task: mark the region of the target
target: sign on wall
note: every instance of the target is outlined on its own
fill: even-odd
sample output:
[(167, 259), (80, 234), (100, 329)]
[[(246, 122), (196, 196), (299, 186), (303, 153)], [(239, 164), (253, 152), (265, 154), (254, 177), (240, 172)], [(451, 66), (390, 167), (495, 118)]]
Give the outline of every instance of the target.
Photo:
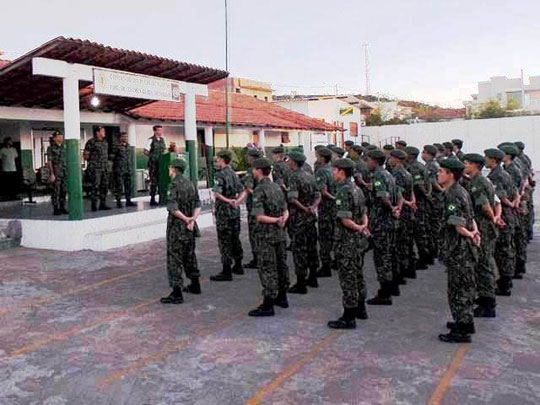
[(94, 80), (94, 93), (99, 94), (153, 100), (157, 100), (181, 102), (181, 93), (185, 93), (181, 87), (183, 83), (166, 79), (99, 68), (93, 68)]

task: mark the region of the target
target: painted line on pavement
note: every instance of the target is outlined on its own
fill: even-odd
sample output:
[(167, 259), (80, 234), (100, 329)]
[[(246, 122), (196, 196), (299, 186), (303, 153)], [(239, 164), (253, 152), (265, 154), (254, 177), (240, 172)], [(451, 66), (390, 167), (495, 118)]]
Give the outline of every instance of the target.
[(453, 378), (457, 372), (466, 354), (470, 347), (470, 344), (460, 344), (460, 347), (456, 351), (452, 357), (452, 360), (448, 368), (439, 382), (435, 390), (431, 396), (428, 401), (428, 405), (439, 405), (441, 404), (445, 394), (450, 387)]

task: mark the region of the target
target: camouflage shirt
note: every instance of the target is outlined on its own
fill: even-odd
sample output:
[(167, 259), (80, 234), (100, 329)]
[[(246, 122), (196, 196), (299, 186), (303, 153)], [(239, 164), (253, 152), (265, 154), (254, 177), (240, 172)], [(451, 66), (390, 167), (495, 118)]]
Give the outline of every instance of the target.
[(466, 189), (469, 193), (472, 201), (475, 218), (482, 236), (482, 237), (497, 238), (497, 228), (490, 219), (488, 219), (484, 213), (483, 207), (487, 202), (493, 209), (495, 206), (495, 191), (493, 185), (489, 179), (483, 176), (480, 171), (478, 174), (471, 178)]
[(353, 220), (356, 224), (361, 225), (363, 222), (363, 216), (367, 214), (366, 202), (362, 190), (358, 187), (349, 179), (340, 185), (336, 200), (337, 211), (336, 216), (336, 225), (334, 229), (334, 240), (339, 243), (350, 247), (353, 249), (367, 250), (368, 243), (366, 238), (343, 225), (342, 220), (348, 218)]
[(396, 205), (398, 200), (398, 192), (395, 181), (390, 173), (382, 167), (378, 167), (373, 174), (373, 190), (375, 198), (372, 216), (373, 220), (377, 221), (388, 217), (392, 217), (392, 213), (388, 206), (379, 200), (382, 198), (389, 198), (392, 205)]
[(437, 190), (433, 187), (435, 184), (438, 184), (438, 173), (440, 166), (438, 162), (434, 159), (433, 160), (426, 162), (425, 166), (426, 170), (427, 180), (429, 184), (431, 187), (431, 192), (435, 194), (440, 194), (441, 192)]
[(61, 177), (66, 176), (67, 172), (66, 150), (64, 144), (58, 145), (53, 141), (47, 149), (47, 154), (48, 160), (51, 164), (53, 168), (54, 174), (57, 177)]
[(299, 228), (314, 223), (317, 219), (316, 215), (302, 211), (296, 205), (291, 203), (294, 198), (306, 207), (311, 206), (321, 195), (314, 176), (309, 174), (300, 168), (295, 170), (290, 172), (289, 179), (289, 188), (287, 194), (287, 198), (289, 203), (290, 221), (289, 225), (291, 229)]
[[(329, 164), (325, 164), (323, 165), (319, 165), (315, 173), (315, 179), (319, 190), (321, 194), (325, 187), (327, 188), (327, 192), (333, 196), (335, 196), (337, 191), (337, 186), (335, 181), (333, 177), (332, 170)], [(322, 196), (322, 200), (320, 206), (320, 210), (327, 212), (332, 211), (335, 207), (335, 200)]]
[(156, 137), (152, 136), (152, 137), (148, 139), (151, 139), (151, 143), (148, 157), (150, 162), (157, 162), (159, 161), (161, 156), (164, 152), (166, 148), (166, 143), (162, 136), (159, 140)]
[(245, 189), (250, 189), (252, 193), (248, 193), (247, 197), (246, 198), (246, 207), (249, 213), (251, 214), (253, 203), (253, 194), (252, 196), (253, 191), (257, 185), (258, 183), (253, 174), (253, 168), (249, 168), (246, 174), (242, 179), (242, 182)]
[(274, 182), (280, 186), (287, 186), (288, 176), (289, 170), (285, 162), (281, 161), (273, 163), (272, 177)]
[(175, 226), (180, 235), (180, 239), (188, 239), (194, 236), (198, 236), (198, 229), (196, 224), (193, 232), (188, 230), (186, 223), (172, 214), (173, 211), (179, 211), (186, 216), (190, 217), (193, 216), (195, 209), (201, 207), (201, 204), (198, 192), (193, 183), (182, 175), (176, 175), (169, 185), (167, 197), (167, 208), (169, 212), (168, 221), (168, 226)]
[(430, 193), (431, 187), (429, 182), (428, 173), (424, 164), (416, 160), (412, 162), (411, 161), (408, 170), (412, 174), (413, 179), (415, 194), (418, 200), (426, 199)]
[(516, 163), (517, 162), (513, 161), (508, 166), (504, 166), (506, 171), (510, 176), (513, 182), (515, 187), (518, 191), (519, 192), (521, 192), (523, 187), (523, 179), (522, 172), (520, 168)]
[(413, 180), (412, 175), (402, 166), (393, 168), (392, 175), (395, 179), (395, 182), (398, 189), (401, 194), (405, 199), (409, 201), (412, 199), (413, 187)]
[(108, 167), (108, 143), (104, 140), (99, 142), (95, 137), (89, 140), (88, 140), (85, 146), (84, 152), (88, 154), (88, 169), (98, 170), (102, 170), (106, 171)]
[[(501, 200), (506, 199), (512, 201), (516, 192), (516, 189), (510, 176), (501, 166), (497, 166), (488, 173), (488, 178), (492, 183), (496, 194)], [(515, 215), (513, 208), (509, 207), (506, 204), (502, 203), (502, 217), (506, 223), (510, 223), (509, 225), (513, 224)]]
[[(237, 175), (230, 166), (227, 166), (215, 173), (215, 185), (213, 189), (215, 193), (218, 193), (229, 199), (234, 199), (245, 189)], [(230, 205), (217, 199), (215, 200), (216, 217), (218, 222), (222, 219), (240, 218), (240, 208), (235, 208)]]
[[(284, 194), (280, 186), (273, 182), (268, 178), (263, 178), (257, 185), (253, 192), (253, 204), (252, 215), (256, 216), (263, 215), (277, 218), (283, 215), (287, 209), (287, 205)], [(256, 237), (271, 243), (286, 242), (286, 234), (285, 229), (281, 229), (277, 224), (265, 224), (257, 222), (254, 230)]]
[(130, 146), (128, 143), (122, 144), (123, 143), (118, 143), (115, 148), (113, 155), (113, 172), (121, 174), (129, 173), (131, 168), (131, 161)]

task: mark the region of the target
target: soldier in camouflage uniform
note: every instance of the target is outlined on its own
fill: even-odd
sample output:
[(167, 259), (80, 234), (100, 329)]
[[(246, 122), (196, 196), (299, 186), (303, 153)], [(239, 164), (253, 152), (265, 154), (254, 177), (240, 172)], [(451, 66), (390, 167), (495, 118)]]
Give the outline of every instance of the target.
[(167, 270), (169, 285), (173, 290), (170, 295), (161, 299), (163, 304), (181, 304), (183, 300), (183, 272), (192, 282), (184, 291), (196, 294), (201, 294), (199, 278), (200, 277), (195, 250), (195, 238), (200, 236), (196, 221), (201, 211), (201, 204), (197, 190), (191, 181), (183, 176), (186, 165), (185, 160), (177, 159), (173, 162), (171, 170), (172, 181), (169, 186), (167, 209), (169, 213), (167, 221)]
[(247, 195), (246, 202), (246, 207), (248, 215), (248, 224), (249, 238), (253, 259), (245, 265), (246, 268), (255, 269), (257, 268), (257, 251), (256, 240), (254, 231), (256, 224), (256, 219), (252, 212), (253, 205), (252, 194), (257, 184), (254, 175), (253, 162), (262, 156), (259, 150), (251, 148), (247, 152), (247, 157), (250, 168), (242, 180)]
[(122, 194), (124, 194), (126, 201), (126, 207), (131, 207), (136, 205), (131, 200), (131, 170), (132, 164), (130, 150), (130, 146), (128, 142), (128, 136), (126, 132), (121, 132), (112, 157), (116, 202), (117, 208), (122, 208), (122, 201), (121, 203)]
[(333, 246), (333, 238), (329, 238), (328, 235), (333, 235), (334, 231), (336, 206), (335, 203), (335, 197), (337, 189), (336, 184), (333, 178), (330, 163), (332, 153), (328, 148), (323, 148), (318, 151), (318, 167), (315, 173), (315, 177), (322, 199), (320, 206), (319, 204), (318, 220), (319, 242), (321, 263), (321, 267), (317, 273), (317, 277), (331, 277), (332, 254)]
[(445, 155), (445, 146), (439, 143), (434, 143), (433, 146), (437, 149), (437, 153), (436, 154), (435, 159), (438, 164), (440, 164), (443, 159), (444, 161)]
[(461, 150), (463, 146), (463, 141), (459, 139), (454, 139), (451, 141), (453, 146), (453, 150), (456, 156), (459, 160), (463, 162), (464, 158), (464, 154)]
[(255, 232), (257, 240), (259, 259), (259, 273), (263, 291), (264, 302), (256, 309), (250, 311), (248, 315), (257, 317), (274, 315), (274, 305), (284, 308), (288, 308), (287, 291), (289, 284), (289, 277), (287, 265), (286, 238), (285, 228), (289, 215), (285, 198), (280, 186), (269, 179), (272, 165), (268, 159), (261, 158), (254, 161), (255, 178), (258, 183), (253, 192), (253, 208), (252, 212), (257, 221)]
[(473, 153), (464, 155), (463, 159), (465, 167), (464, 171), (470, 178), (470, 182), (466, 188), (472, 200), (474, 215), (481, 237), (481, 243), (478, 262), (476, 269), (476, 278), (478, 299), (477, 300), (478, 306), (474, 311), (474, 317), (496, 317), (495, 309), (496, 303), (495, 293), (497, 270), (495, 259), (495, 247), (498, 235), (497, 222), (498, 221), (496, 213), (501, 211), (497, 207), (495, 192), (493, 185), (490, 180), (483, 176), (481, 171), (485, 163), (485, 159), (483, 155)]
[(283, 159), (285, 150), (282, 146), (278, 146), (272, 150), (273, 167), (272, 175), (273, 181), (281, 187), (284, 192), (286, 192), (287, 186), (287, 181), (289, 173), (289, 169)]
[(105, 127), (97, 127), (94, 131), (94, 137), (86, 142), (84, 152), (84, 159), (88, 162), (87, 171), (88, 176), (91, 186), (91, 205), (92, 211), (97, 211), (98, 207), (97, 203), (98, 197), (100, 201), (99, 210), (109, 210), (110, 208), (106, 203), (106, 198), (108, 191), (108, 144), (105, 138)]
[[(160, 168), (160, 161), (162, 154), (167, 151), (166, 143), (162, 136), (163, 129), (161, 125), (155, 125), (153, 128), (153, 136), (148, 139), (144, 149), (144, 153), (148, 158), (148, 166), (150, 181), (150, 195), (151, 197), (150, 206), (156, 206), (160, 204), (154, 199), (158, 191), (160, 174), (159, 170)], [(161, 190), (158, 192), (161, 194)]]
[(413, 236), (414, 228), (414, 213), (416, 209), (416, 202), (413, 190), (413, 179), (411, 174), (405, 169), (403, 165), (408, 156), (406, 152), (400, 149), (396, 149), (390, 152), (390, 159), (394, 168), (391, 174), (395, 179), (396, 185), (400, 194), (400, 200), (399, 204), (401, 214), (399, 218), (396, 222), (396, 251), (394, 269), (394, 280), (401, 284), (406, 284), (404, 277), (416, 279), (416, 273), (414, 251), (414, 240)]
[(316, 213), (321, 200), (321, 195), (314, 177), (301, 169), (306, 157), (302, 153), (295, 151), (289, 154), (288, 165), (290, 172), (288, 182), (288, 189), (287, 198), (289, 205), (289, 228), (292, 239), (292, 250), (295, 267), (297, 282), (289, 291), (290, 293), (307, 294), (306, 285), (313, 287), (318, 287), (316, 275), (319, 263), (316, 240), (318, 239), (316, 226), (317, 218)]
[(484, 151), (486, 159), (486, 167), (491, 170), (487, 177), (492, 183), (497, 196), (501, 202), (502, 208), (501, 218), (497, 220), (499, 232), (495, 248), (495, 259), (499, 273), (499, 277), (497, 283), (496, 295), (509, 296), (511, 293), (512, 279), (515, 273), (515, 243), (514, 239), (516, 218), (515, 209), (515, 202), (517, 199), (517, 193), (510, 175), (499, 165), (505, 156), (504, 152), (499, 149), (488, 149)]
[(344, 157), (346, 151), (344, 149), (337, 146), (331, 146), (333, 147), (329, 148), (332, 152), (332, 161), (336, 161), (338, 159), (343, 158), (343, 155)]
[(366, 302), (371, 305), (392, 305), (391, 295), (399, 295), (399, 285), (393, 282), (393, 265), (395, 261), (395, 236), (396, 218), (399, 217), (398, 193), (395, 181), (391, 174), (383, 168), (386, 157), (380, 149), (369, 150), (367, 163), (369, 168), (373, 173), (373, 188), (375, 195), (374, 205), (369, 217), (370, 231), (373, 237), (373, 252), (374, 262), (380, 287), (376, 296)]
[(527, 185), (525, 190), (527, 197), (526, 199), (527, 203), (527, 217), (526, 221), (527, 225), (527, 237), (528, 241), (531, 241), (533, 237), (534, 211), (534, 204), (533, 197), (535, 184), (533, 168), (531, 159), (524, 153), (525, 145), (523, 142), (519, 141), (514, 143), (518, 147), (519, 155), (515, 158), (520, 161), (522, 165), (525, 169), (527, 180)]
[(471, 341), (470, 334), (474, 333), (473, 310), (475, 295), (475, 269), (481, 238), (474, 220), (474, 215), (470, 197), (466, 190), (458, 183), (464, 168), (463, 164), (458, 159), (446, 159), (441, 164), (438, 180), (445, 188), (443, 231), (443, 262), (448, 272), (448, 300), (454, 322), (449, 322), (447, 325), (450, 330), (449, 334), (440, 334), (439, 339), (444, 342), (459, 343), (466, 343)]
[(400, 150), (405, 151), (405, 149), (407, 146), (407, 142), (404, 140), (399, 140), (395, 142), (395, 148)]
[(362, 156), (364, 153), (364, 148), (358, 145), (354, 145), (351, 150), (350, 154), (351, 154), (350, 158), (354, 161), (355, 167), (353, 171), (353, 178), (356, 184), (362, 191), (364, 195), (368, 212), (368, 216), (370, 211), (373, 204), (372, 179), (372, 174), (368, 168), (366, 163)]
[(67, 171), (66, 150), (64, 144), (64, 135), (58, 131), (55, 131), (52, 136), (52, 141), (47, 149), (47, 156), (48, 160), (47, 165), (49, 169), (49, 180), (53, 187), (51, 199), (53, 207), (54, 215), (68, 214), (68, 213), (65, 207), (67, 190)]
[(390, 144), (387, 144), (383, 146), (383, 151), (386, 157), (385, 165), (384, 165), (386, 170), (391, 173), (393, 168), (390, 158), (390, 153), (393, 149), (394, 151), (394, 146)]
[(216, 223), (218, 242), (223, 268), (222, 272), (210, 278), (213, 281), (232, 281), (232, 274), (244, 274), (242, 261), (243, 257), (243, 251), (240, 239), (241, 224), (240, 209), (240, 205), (244, 196), (245, 198), (244, 188), (238, 176), (229, 165), (232, 159), (232, 153), (228, 150), (217, 153), (217, 162), (218, 170), (215, 176), (215, 182), (214, 191), (216, 199), (215, 205)]
[(454, 152), (454, 146), (452, 142), (443, 142), (443, 145), (445, 149), (444, 155), (444, 159), (448, 159), (449, 158), (453, 159), (457, 159), (457, 158)]
[(439, 164), (435, 158), (438, 152), (436, 147), (432, 145), (425, 145), (422, 154), (422, 158), (425, 164), (428, 182), (431, 188), (431, 200), (428, 206), (428, 215), (429, 236), (429, 249), (432, 256), (438, 257), (441, 241), (440, 235), (442, 227), (443, 205), (443, 189), (438, 183), (437, 177), (438, 177)]
[(339, 190), (336, 199), (337, 210), (335, 220), (335, 238), (337, 270), (343, 295), (342, 299), (344, 310), (342, 317), (335, 321), (328, 322), (329, 327), (335, 329), (356, 329), (356, 319), (367, 319), (368, 317), (365, 306), (366, 286), (363, 275), (364, 255), (368, 245), (366, 237), (369, 233), (368, 228), (368, 219), (363, 192), (351, 180), (355, 164), (349, 159), (340, 159), (334, 162), (333, 175), (335, 180), (339, 185)]

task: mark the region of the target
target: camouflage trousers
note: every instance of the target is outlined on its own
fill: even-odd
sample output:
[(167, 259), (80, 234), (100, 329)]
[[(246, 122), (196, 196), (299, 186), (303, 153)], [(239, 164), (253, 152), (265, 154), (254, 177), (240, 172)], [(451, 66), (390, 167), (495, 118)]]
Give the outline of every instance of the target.
[(67, 191), (67, 176), (57, 176), (52, 184), (52, 191), (51, 200), (54, 210), (57, 210), (65, 208)]
[(279, 291), (286, 291), (290, 285), (289, 276), (289, 271), (287, 265), (287, 259), (286, 242), (270, 242), (263, 237), (257, 236), (259, 275), (263, 289), (262, 293), (264, 297), (268, 297), (273, 299), (277, 298)]
[(427, 201), (419, 200), (418, 203), (418, 209), (415, 214), (414, 231), (414, 239), (419, 255), (426, 255), (430, 253), (430, 249), (431, 245), (430, 241), (429, 216), (429, 204)]
[(527, 215), (516, 215), (516, 224), (514, 237), (515, 243), (516, 256), (516, 260), (522, 260), (525, 264), (527, 261), (527, 248), (528, 240), (527, 236), (528, 224), (528, 219)]
[(528, 212), (527, 219), (528, 217), (527, 225), (528, 223), (527, 230), (527, 235), (529, 241), (533, 238), (533, 228), (535, 220), (534, 211), (534, 205), (533, 198), (532, 196), (533, 192), (531, 189), (530, 194), (530, 198), (527, 202)]
[(371, 232), (372, 234), (372, 240), (374, 264), (376, 269), (378, 281), (381, 283), (390, 282), (393, 280), (393, 269), (395, 261), (395, 257), (396, 253), (395, 248), (395, 232), (393, 219), (385, 217), (386, 223), (377, 223), (372, 222)]
[(319, 260), (316, 241), (317, 241), (317, 230), (315, 222), (308, 224), (304, 224), (299, 227), (294, 227), (292, 231), (292, 252), (296, 275), (299, 277), (307, 277), (309, 269), (316, 271), (319, 266)]
[(222, 264), (225, 266), (231, 266), (235, 262), (241, 262), (243, 258), (243, 248), (240, 240), (241, 222), (240, 218), (230, 218), (223, 220), (217, 220), (217, 232), (218, 246), (220, 251)]
[(154, 197), (158, 192), (159, 184), (160, 169), (159, 165), (159, 161), (156, 161), (152, 160), (148, 162), (148, 166), (150, 185), (150, 196)]
[(455, 251), (444, 260), (448, 273), (448, 289), (447, 293), (450, 310), (454, 321), (462, 323), (469, 323), (473, 322), (473, 309), (476, 291), (475, 284), (475, 271), (476, 261), (473, 255), (465, 249), (459, 251)]
[(515, 272), (515, 261), (516, 257), (515, 244), (515, 227), (513, 223), (505, 219), (507, 222), (507, 226), (499, 231), (499, 233), (495, 247), (495, 259), (500, 276), (513, 277)]
[(335, 252), (338, 276), (343, 295), (342, 300), (344, 308), (356, 308), (359, 304), (359, 302), (364, 301), (367, 295), (367, 289), (363, 274), (364, 251), (355, 246), (351, 246), (347, 244), (337, 242)]
[(248, 213), (248, 226), (249, 240), (252, 253), (252, 254), (254, 258), (257, 254), (257, 239), (255, 233), (255, 229), (257, 222), (256, 217)]
[(88, 169), (88, 178), (91, 186), (90, 195), (92, 201), (95, 202), (99, 198), (103, 202), (105, 202), (108, 191), (109, 174), (107, 170), (97, 169)]
[(479, 297), (486, 297), (495, 298), (495, 292), (497, 276), (497, 266), (495, 260), (495, 247), (497, 242), (497, 238), (484, 237), (487, 232), (482, 234), (481, 245), (479, 255), (478, 263), (476, 267), (476, 273), (477, 293)]
[(183, 288), (183, 273), (189, 278), (200, 277), (195, 252), (195, 236), (186, 239), (185, 235), (181, 238), (178, 227), (173, 224), (168, 224), (167, 229), (167, 270), (169, 285), (172, 288)]
[(114, 172), (114, 182), (115, 196), (118, 201), (122, 198), (123, 194), (127, 200), (131, 198), (131, 173), (122, 173)]
[(332, 212), (320, 212), (318, 219), (318, 228), (320, 256), (321, 261), (323, 265), (329, 266), (332, 261), (332, 253), (334, 241), (333, 240), (335, 221), (335, 215), (332, 215)]
[(442, 227), (444, 211), (444, 207), (442, 199), (439, 195), (435, 195), (431, 204), (429, 208), (428, 214), (429, 234), (429, 244), (431, 253), (437, 256), (441, 250), (442, 240)]
[(414, 251), (414, 215), (408, 208), (404, 208), (402, 214), (397, 222), (395, 244), (394, 266), (393, 271), (394, 277), (399, 276), (400, 270), (407, 269), (411, 261), (415, 260)]

